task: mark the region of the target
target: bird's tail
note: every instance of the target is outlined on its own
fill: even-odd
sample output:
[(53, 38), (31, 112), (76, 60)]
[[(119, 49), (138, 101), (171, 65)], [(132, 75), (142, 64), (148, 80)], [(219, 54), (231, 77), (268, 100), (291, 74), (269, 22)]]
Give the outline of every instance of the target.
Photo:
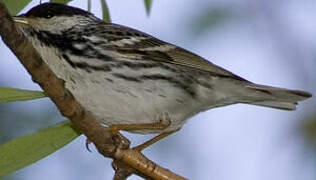
[(295, 110), (298, 101), (301, 101), (311, 97), (312, 96), (310, 93), (302, 91), (294, 90), (290, 90), (286, 89), (260, 85), (254, 84), (250, 84), (246, 87), (250, 89), (252, 93), (249, 93), (250, 98), (254, 100), (255, 101), (248, 102), (244, 102), (246, 103), (256, 105), (264, 106), (268, 107), (281, 109), (286, 110)]

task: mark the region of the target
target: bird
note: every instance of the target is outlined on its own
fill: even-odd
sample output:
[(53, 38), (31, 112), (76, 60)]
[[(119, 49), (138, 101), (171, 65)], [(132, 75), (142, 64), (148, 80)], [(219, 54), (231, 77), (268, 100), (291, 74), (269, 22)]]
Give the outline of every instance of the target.
[(84, 108), (90, 112), (102, 124), (116, 131), (124, 130), (140, 134), (157, 133), (156, 137), (143, 144), (139, 149), (143, 149), (182, 128), (188, 119), (201, 112), (214, 108), (240, 103), (275, 108), (285, 110), (295, 110), (298, 101), (302, 101), (312, 96), (309, 92), (262, 85), (251, 82), (185, 49), (158, 39), (148, 34), (126, 26), (105, 22), (91, 13), (79, 8), (57, 3), (44, 3), (34, 7), (27, 12), (13, 18), (18, 28), (32, 44), (43, 60), (56, 75), (65, 82), (65, 87)]

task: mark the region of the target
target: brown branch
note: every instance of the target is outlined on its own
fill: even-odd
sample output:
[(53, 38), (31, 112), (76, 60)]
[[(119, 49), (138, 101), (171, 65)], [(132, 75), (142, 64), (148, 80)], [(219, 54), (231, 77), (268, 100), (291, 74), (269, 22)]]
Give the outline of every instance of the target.
[(22, 33), (18, 31), (5, 5), (2, 0), (0, 0), (0, 35), (5, 43), (17, 57), (31, 75), (33, 79), (33, 81), (38, 83), (55, 104), (63, 115), (72, 121), (76, 128), (86, 135), (88, 139), (94, 143), (100, 153), (106, 157), (110, 157), (114, 160), (113, 164), (116, 170), (115, 179), (125, 179), (132, 173), (151, 179), (171, 180), (184, 180), (184, 178), (173, 173), (172, 172), (157, 165), (153, 162), (149, 160), (139, 152), (129, 148), (130, 143), (126, 138), (119, 134), (114, 134), (105, 127), (99, 124), (92, 114), (84, 109), (76, 100), (69, 91), (65, 88), (63, 80), (58, 78), (48, 67), (34, 48), (27, 40)]

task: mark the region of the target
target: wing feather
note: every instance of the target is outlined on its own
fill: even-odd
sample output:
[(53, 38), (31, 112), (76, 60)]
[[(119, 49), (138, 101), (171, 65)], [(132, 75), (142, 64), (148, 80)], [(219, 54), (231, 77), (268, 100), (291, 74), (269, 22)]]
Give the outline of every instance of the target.
[(137, 60), (141, 59), (146, 60), (160, 61), (161, 62), (175, 64), (199, 69), (200, 70), (206, 71), (218, 76), (223, 76), (246, 81), (246, 80), (216, 65), (197, 55), (182, 48), (178, 47), (174, 45), (160, 40), (152, 36), (137, 30), (127, 27), (115, 24), (106, 24), (105, 29), (111, 29), (111, 33), (109, 34), (104, 30), (103, 36), (107, 39), (114, 39), (113, 41), (109, 41), (109, 46), (113, 46), (113, 50), (122, 55), (122, 57)]

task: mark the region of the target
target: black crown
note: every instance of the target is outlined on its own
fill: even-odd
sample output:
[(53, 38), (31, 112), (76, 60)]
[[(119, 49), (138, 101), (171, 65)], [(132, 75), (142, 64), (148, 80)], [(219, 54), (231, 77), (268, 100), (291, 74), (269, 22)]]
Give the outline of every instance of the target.
[(57, 16), (71, 16), (76, 15), (89, 16), (93, 14), (79, 8), (73, 7), (58, 3), (44, 3), (34, 7), (25, 14), (20, 15), (20, 16), (29, 17), (52, 18), (50, 17)]

